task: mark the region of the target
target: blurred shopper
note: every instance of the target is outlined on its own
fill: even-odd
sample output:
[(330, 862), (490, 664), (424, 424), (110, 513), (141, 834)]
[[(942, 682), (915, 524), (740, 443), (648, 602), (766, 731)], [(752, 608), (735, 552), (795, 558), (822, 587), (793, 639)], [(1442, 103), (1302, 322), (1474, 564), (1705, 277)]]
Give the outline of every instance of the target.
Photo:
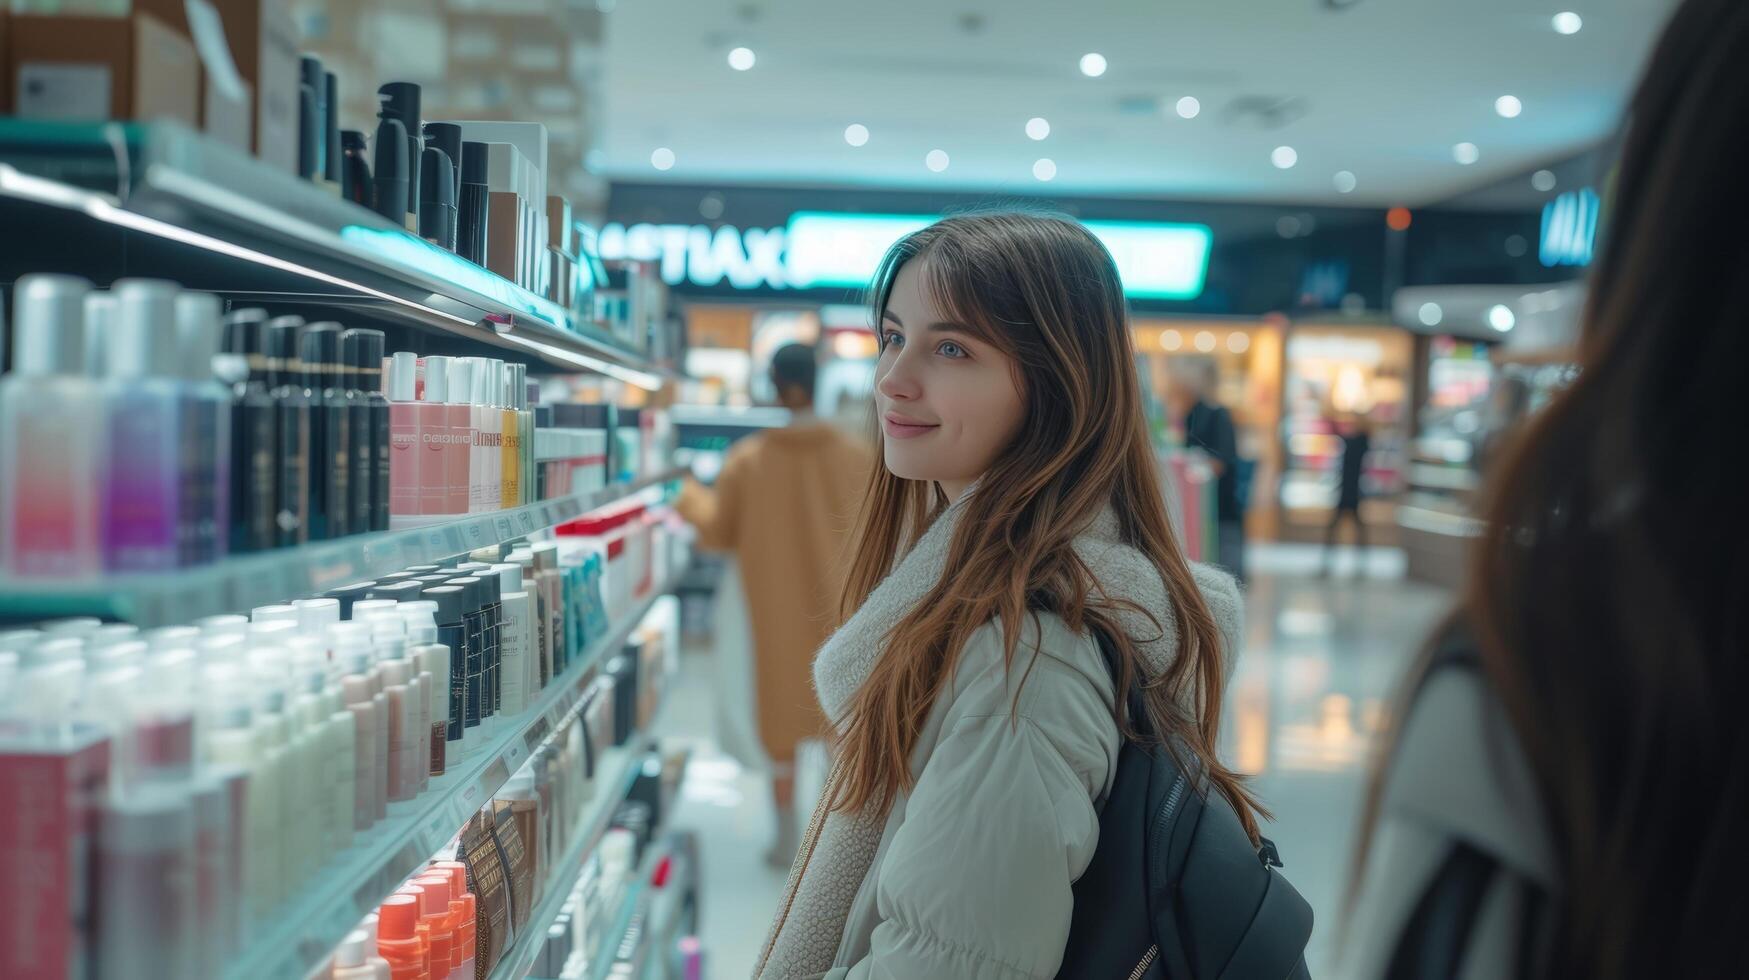
[(1368, 420), (1363, 416), (1356, 416), (1344, 422), (1331, 421), (1342, 443), (1338, 477), (1338, 498), (1327, 531), (1323, 562), (1323, 573), (1327, 575), (1331, 572), (1338, 528), (1345, 520), (1353, 525), (1358, 558), (1357, 567), (1364, 569), (1366, 565), (1366, 528), (1360, 512), (1365, 461), (1371, 447)]
[(1381, 773), (1358, 871), (1344, 977), (1724, 977), (1745, 973), (1741, 931), (1749, 918), (1742, 835), (1749, 822), (1749, 730), (1742, 718), (1749, 683), (1749, 522), (1741, 454), (1749, 349), (1742, 284), (1748, 277), (1749, 188), (1740, 173), (1749, 142), (1749, 5), (1737, 0), (1688, 0), (1674, 13), (1630, 105), (1625, 142), (1578, 345), (1576, 378), (1506, 446), (1490, 484), (1487, 518), (1461, 608), (1436, 638)]
[(712, 491), (689, 482), (676, 507), (699, 530), (700, 548), (733, 553), (746, 599), (752, 637), (758, 734), (772, 768), (772, 788), (779, 832), (769, 858), (783, 867), (791, 863), (800, 834), (794, 799), (796, 747), (802, 740), (821, 737), (827, 729), (807, 677), (811, 658), (836, 622), (836, 594), (842, 581), (842, 562), (872, 460), (867, 447), (813, 416), (817, 355), (811, 345), (788, 345), (774, 354), (770, 373), (781, 403), (792, 415), (789, 426), (747, 436), (732, 448)]
[[(1069, 219), (1017, 212), (951, 216), (900, 241), (883, 261), (873, 292), (882, 345), (875, 385), (885, 465), (874, 470), (844, 597), (850, 617), (814, 661), (815, 687), (835, 728), (837, 762), (754, 975), (769, 980), (1048, 978), (1056, 975), (1071, 931), (1072, 885), (1092, 859), (1121, 741), (1112, 698), (1140, 684), (1154, 725), (1182, 740), (1254, 835), (1254, 804), (1214, 753), (1222, 692), (1236, 645), (1240, 599), (1231, 577), (1186, 562), (1170, 529), (1143, 412), (1118, 272), (1107, 252), (1087, 230)], [(1108, 637), (1117, 666), (1108, 666), (1093, 630)]]
[(1216, 363), (1211, 359), (1190, 360), (1175, 374), (1168, 392), (1169, 406), (1185, 434), (1186, 445), (1205, 452), (1216, 475), (1217, 563), (1241, 582), (1245, 580), (1243, 511), (1239, 491), (1241, 461), (1238, 454), (1236, 431), (1231, 411), (1213, 400), (1217, 377)]

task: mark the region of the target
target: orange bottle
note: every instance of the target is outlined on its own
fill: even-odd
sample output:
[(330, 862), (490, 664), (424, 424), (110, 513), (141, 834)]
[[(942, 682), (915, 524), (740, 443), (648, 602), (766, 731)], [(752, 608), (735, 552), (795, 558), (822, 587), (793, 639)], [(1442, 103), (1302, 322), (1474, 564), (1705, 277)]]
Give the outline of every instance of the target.
[(476, 897), (468, 890), (465, 864), (455, 861), (442, 861), (433, 863), (433, 868), (450, 875), (450, 908), (455, 916), (452, 947), (456, 980), (468, 980), (474, 976), (476, 961), (477, 926), (476, 921)]
[(379, 910), (378, 954), (390, 964), (391, 980), (431, 980), (426, 965), (426, 945), (419, 935), (420, 900), (415, 896), (399, 892), (384, 901)]
[(414, 879), (413, 884), (423, 890), (419, 930), (429, 945), (429, 972), (432, 980), (442, 980), (450, 975), (457, 963), (453, 956), (454, 917), (449, 904), (450, 878), (445, 872), (435, 871)]

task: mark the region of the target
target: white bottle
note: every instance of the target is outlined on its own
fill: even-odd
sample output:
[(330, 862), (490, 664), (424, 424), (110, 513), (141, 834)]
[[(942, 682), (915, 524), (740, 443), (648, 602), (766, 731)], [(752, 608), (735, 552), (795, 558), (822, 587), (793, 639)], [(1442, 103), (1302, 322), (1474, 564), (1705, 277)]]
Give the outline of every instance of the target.
[(241, 846), (244, 861), (242, 871), (242, 933), (246, 937), (267, 921), (272, 905), (262, 897), (272, 889), (263, 879), (277, 872), (277, 861), (273, 857), (281, 805), (281, 786), (277, 768), (269, 764), (265, 735), (256, 722), (250, 680), (243, 664), (230, 661), (210, 662), (203, 666), (201, 702), (204, 757), (215, 765), (233, 767), (247, 773), (248, 783)]
[(485, 413), (473, 397), (475, 373), (477, 358), (457, 357), (449, 360), (447, 376), (448, 394), (449, 401), (468, 405), (469, 426), (473, 433), (473, 441), (469, 450), (468, 513), (472, 514), (486, 512), (486, 485), (488, 477), (488, 456), (485, 443), (489, 439)]
[(271, 848), (274, 872), (263, 892), (273, 907), (292, 895), (309, 858), (303, 851), (299, 830), (312, 816), (313, 775), (308, 740), (289, 712), (290, 654), (284, 647), (256, 647), (248, 652), (257, 701), (257, 721), (266, 732), (268, 754), (279, 768), (281, 789), (277, 834)]
[(427, 784), (430, 776), (445, 774), (448, 764), (448, 726), (456, 707), (452, 702), (450, 676), (451, 671), (449, 646), (437, 642), (438, 633), (435, 620), (438, 604), (425, 600), (401, 603), (400, 612), (407, 627), (409, 656), (415, 659), (430, 681), (427, 687), (428, 746), (425, 755), (427, 762)]
[(337, 622), (327, 628), (334, 661), (342, 666), (341, 688), (343, 699), (355, 722), (355, 765), (354, 830), (366, 831), (386, 810), (383, 773), (386, 769), (387, 747), (386, 702), (380, 692), (380, 674), (373, 660), (369, 624), (353, 622)]
[(355, 930), (347, 935), (336, 951), (333, 969), (330, 975), (331, 980), (373, 980), (390, 975), (388, 962), (375, 954), (375, 940), (362, 930)]
[(491, 566), (490, 573), (499, 576), (502, 608), (500, 687), (500, 710), (508, 717), (521, 713), (538, 694), (538, 673), (531, 682), (532, 669), (536, 667), (535, 614), (531, 593), (524, 589), (521, 564), (515, 563), (499, 563)]

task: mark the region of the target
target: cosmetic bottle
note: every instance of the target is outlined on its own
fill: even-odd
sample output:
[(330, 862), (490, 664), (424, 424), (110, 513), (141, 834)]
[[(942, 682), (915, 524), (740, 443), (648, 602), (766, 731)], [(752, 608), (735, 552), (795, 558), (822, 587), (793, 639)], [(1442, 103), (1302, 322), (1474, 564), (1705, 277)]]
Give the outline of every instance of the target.
[(431, 678), (428, 694), (430, 726), (426, 734), (429, 745), (426, 755), (429, 761), (427, 776), (439, 776), (445, 773), (448, 762), (448, 732), (458, 702), (454, 699), (451, 685), (450, 648), (439, 641), (436, 616), (440, 611), (439, 604), (428, 599), (402, 603), (400, 608), (408, 633), (408, 653)]
[(419, 173), (422, 149), (422, 129), (420, 115), (421, 90), (419, 85), (407, 82), (389, 82), (378, 88), (380, 118), (396, 120), (403, 128), (408, 174), (407, 211), (404, 221), (408, 231), (417, 232), (417, 206), (422, 197)]
[(561, 573), (558, 566), (558, 547), (554, 541), (535, 542), (530, 548), (535, 569), (537, 583), (545, 598), (547, 610), (549, 637), (551, 641), (552, 662), (548, 666), (548, 677), (556, 677), (563, 673), (568, 665), (573, 649), (566, 629), (565, 598)]
[(435, 979), (446, 976), (453, 967), (454, 939), (451, 913), (449, 907), (450, 880), (447, 874), (437, 869), (417, 877), (411, 882), (421, 890), (421, 918), (418, 927), (421, 936), (427, 943), (429, 976)]
[(428, 980), (426, 969), (427, 951), (418, 934), (420, 915), (420, 904), (418, 899), (410, 895), (397, 893), (384, 900), (379, 909), (378, 951), (380, 956), (389, 962), (392, 980)]
[(343, 702), (327, 657), (326, 641), (301, 632), (285, 644), (291, 652), (294, 684), (293, 705), (306, 727), (316, 731), (320, 747), (319, 767), (327, 776), (318, 775), (323, 803), (318, 809), (315, 826), (311, 828), (312, 846), (321, 854), (335, 854), (349, 846), (353, 840), (355, 795), (357, 791), (357, 726)]
[(268, 908), (262, 897), (270, 888), (261, 879), (277, 871), (277, 862), (270, 857), (280, 834), (282, 787), (277, 768), (269, 764), (265, 729), (257, 723), (251, 691), (252, 683), (244, 663), (229, 660), (203, 663), (200, 677), (200, 741), (205, 764), (229, 767), (248, 774), (240, 845), (244, 858), (241, 880), (242, 931), (246, 936), (267, 919)]
[(318, 597), (293, 600), (292, 604), (298, 611), (298, 622), (302, 633), (321, 642), (323, 650), (331, 656), (331, 649), (328, 644), (327, 626), (341, 621), (341, 603), (339, 598), (331, 596)]
[(504, 458), (503, 447), (506, 436), (503, 373), (503, 361), (484, 357), (478, 360), (474, 374), (474, 401), (488, 421), (491, 435), (486, 447), (488, 451), (488, 468), (486, 492), (486, 509), (489, 513), (512, 505), (504, 502)]
[(458, 204), (458, 225), (457, 248), (458, 254), (482, 267), (487, 265), (487, 232), (490, 212), (489, 165), (490, 158), (487, 143), (468, 141), (462, 144)]
[[(427, 513), (441, 513), (434, 509), (441, 506), (444, 491), (441, 446), (433, 453), (434, 465), (423, 468), (425, 451), (423, 444), (427, 431), (427, 418), (442, 419), (442, 409), (416, 401), (418, 361), (415, 353), (402, 351), (392, 354), (387, 379), (387, 406), (390, 430), (389, 482), (390, 526), (397, 529), (418, 526)], [(426, 486), (427, 473), (432, 478)]]
[(266, 312), (257, 308), (233, 311), (224, 318), (224, 352), (228, 356), (231, 390), (229, 519), (229, 553), (237, 554), (270, 549), (276, 545), (276, 407), (267, 385)]
[(353, 457), (350, 407), (346, 398), (340, 351), (340, 325), (332, 322), (308, 323), (299, 334), (300, 359), (305, 370), (305, 384), (314, 397), (311, 433), (312, 493), (310, 540), (325, 540), (341, 537), (354, 532), (350, 523)]
[(375, 197), (372, 181), (370, 160), (366, 134), (357, 130), (343, 130), (340, 134), (342, 150), (341, 173), (341, 192), (344, 199), (367, 208), (373, 208)]
[(417, 167), (408, 156), (408, 139), (406, 129), (398, 119), (381, 116), (375, 134), (372, 185), (373, 210), (386, 219), (404, 227), (411, 223), (408, 208), (410, 184)]
[[(468, 513), (480, 513), (488, 510), (485, 504), (488, 473), (487, 452), (485, 446), (489, 438), (488, 420), (483, 411), (474, 400), (474, 375), (478, 358), (458, 357), (447, 361), (447, 396), (450, 401), (464, 405), (467, 413), (470, 442), (468, 449)], [(428, 359), (427, 376), (427, 391), (431, 383), (432, 359)]]
[(500, 507), (506, 509), (518, 506), (525, 502), (522, 497), (522, 457), (521, 414), (517, 407), (518, 396), (513, 390), (514, 368), (523, 366), (492, 361), (498, 393), (496, 401), (499, 406), (501, 438), (500, 449)]
[(208, 563), (225, 556), (229, 546), (232, 453), (231, 433), (233, 393), (215, 374), (215, 364), (221, 352), (223, 336), (219, 298), (209, 293), (184, 291), (176, 297), (177, 357), (189, 398), (185, 405), (184, 445), (192, 448), (190, 472), (184, 500), (184, 524), (188, 529), (182, 563), (188, 565)]
[(455, 963), (452, 976), (459, 980), (475, 976), (477, 932), (477, 899), (467, 880), (466, 866), (462, 861), (435, 861), (430, 867), (449, 875), (450, 881), (451, 909), (456, 918), (454, 947), (462, 953)]
[(348, 934), (336, 950), (333, 967), (329, 975), (331, 980), (376, 980), (378, 973), (376, 964), (372, 960), (379, 962), (386, 976), (389, 969), (387, 961), (373, 953), (374, 942), (363, 930), (356, 930)]
[(538, 693), (541, 684), (535, 666), (539, 654), (535, 648), (535, 608), (532, 593), (524, 588), (522, 565), (516, 563), (500, 563), (492, 566), (491, 573), (497, 576), (500, 584), (503, 625), (501, 634), (500, 707), (507, 716), (515, 716), (525, 709)]
[(372, 473), (369, 530), (375, 531), (388, 530), (390, 526), (390, 408), (385, 391), (384, 365), (385, 335), (379, 330), (363, 329), (358, 332), (360, 351), (358, 355), (362, 392), (369, 405), (375, 465)]
[(362, 831), (386, 814), (386, 793), (389, 744), (388, 708), (381, 671), (376, 662), (369, 623), (341, 622), (328, 627), (329, 639), (334, 658), (343, 672), (341, 683), (343, 699), (357, 721), (357, 743), (356, 764), (358, 776), (354, 812), (354, 829)]
[(266, 910), (276, 907), (288, 894), (303, 864), (298, 828), (311, 812), (307, 745), (286, 712), (286, 686), (290, 680), (289, 653), (281, 647), (255, 646), (247, 652), (248, 675), (254, 706), (256, 724), (264, 740), (266, 765), (276, 773), (280, 812), (274, 817), (275, 831), (261, 855), (268, 873), (258, 880), (258, 900)]
[(316, 398), (304, 382), (304, 368), (299, 353), (299, 334), (305, 324), (301, 317), (281, 316), (266, 323), (267, 368), (270, 396), (276, 404), (276, 430), (275, 451), (279, 460), (276, 487), (278, 545), (284, 547), (307, 543), (310, 539), (314, 460), (311, 441)]
[(517, 429), (518, 501), (522, 505), (535, 502), (539, 499), (536, 493), (534, 415), (529, 398), (530, 385), (527, 378), (527, 364), (511, 364), (507, 366), (508, 376), (506, 402), (514, 411)]
[(445, 153), (433, 145), (423, 150), (420, 170), (419, 233), (428, 243), (451, 252), (455, 251), (457, 216), (453, 182), (454, 169)]
[(354, 606), (358, 601), (367, 599), (371, 590), (376, 587), (377, 582), (369, 581), (349, 584), (329, 590), (325, 597), (336, 600), (341, 621), (355, 619), (353, 613)]
[[(425, 357), (424, 384), (420, 398), (428, 407), (425, 417), (427, 424), (424, 446), (428, 453), (425, 459), (428, 464), (433, 454), (441, 458), (445, 490), (440, 508), (432, 516), (460, 516), (471, 512), (475, 426), (467, 399), (469, 387), (464, 376), (457, 373), (453, 359), (441, 356)], [(430, 427), (436, 417), (444, 420), (434, 433)], [(452, 377), (462, 381), (459, 389), (451, 386)]]
[(7, 572), (25, 579), (94, 575), (103, 566), (100, 525), (108, 417), (99, 382), (83, 374), (87, 356), (83, 323), (90, 284), (74, 277), (38, 274), (20, 278), (14, 290), (14, 355), (12, 372), (0, 378), (0, 548)]
[(470, 724), (477, 724), (487, 733), (491, 732), (495, 707), (488, 684), (490, 675), (489, 665), (495, 653), (488, 646), (491, 637), (484, 582), (479, 578), (474, 576), (451, 577), (447, 582), (464, 590), (464, 605), (463, 620), (469, 633), (469, 653), (467, 665), (467, 693)]
[(322, 173), (327, 189), (338, 195), (342, 193), (343, 187), (342, 143), (339, 133), (340, 100), (337, 75), (332, 71), (324, 71), (323, 76), (323, 145), (324, 153)]
[(446, 584), (426, 588), (422, 593), (425, 599), (439, 604), (435, 617), (439, 642), (450, 650), (450, 711), (447, 735), (447, 756), (452, 763), (463, 758), (468, 746), (462, 743), (468, 736), (467, 730), (479, 726), (478, 702), (469, 698), (470, 660), (474, 667), (476, 676), (479, 653), (474, 648), (475, 641), (467, 617), (467, 592), (463, 587)]
[[(365, 394), (365, 368), (360, 366), (363, 339), (354, 327), (342, 331), (339, 337), (338, 387), (342, 390), (346, 405), (350, 440), (349, 464), (348, 523), (352, 533), (361, 533), (370, 529), (373, 478), (376, 464), (375, 434), (370, 402)], [(373, 379), (380, 376), (380, 357), (377, 363), (369, 367)]]
[(97, 859), (97, 974), (103, 976), (189, 976), (195, 970), (195, 818), (187, 792), (166, 786), (150, 786), (112, 797), (100, 812)]
[(322, 126), (319, 90), (306, 82), (300, 82), (298, 86), (297, 175), (306, 181), (319, 182), (322, 165), (320, 138)]
[(109, 454), (104, 481), (103, 532), (106, 568), (113, 572), (152, 572), (172, 570), (180, 565), (184, 523), (183, 498), (190, 469), (184, 462), (193, 456), (192, 438), (181, 429), (187, 390), (179, 377), (175, 325), (176, 285), (164, 281), (132, 279), (116, 283), (117, 311), (107, 346), (106, 400), (109, 413)]
[(388, 706), (390, 737), (385, 786), (388, 802), (400, 802), (412, 799), (417, 792), (415, 739), (419, 712), (414, 705), (415, 698), (424, 696), (414, 689), (411, 663), (403, 658), (380, 660), (384, 676), (384, 690)]
[(452, 123), (430, 122), (423, 125), (424, 145), (428, 148), (434, 147), (442, 151), (451, 165), (451, 184), (459, 197), (463, 158), (463, 143), (461, 126)]

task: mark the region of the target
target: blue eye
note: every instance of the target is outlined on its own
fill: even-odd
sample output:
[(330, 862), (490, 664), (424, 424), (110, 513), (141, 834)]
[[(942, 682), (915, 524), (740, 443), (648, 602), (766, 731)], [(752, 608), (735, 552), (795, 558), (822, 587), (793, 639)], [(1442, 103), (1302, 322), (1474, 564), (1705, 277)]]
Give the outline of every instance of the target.
[(904, 339), (903, 335), (897, 331), (889, 330), (883, 333), (882, 338), (882, 347), (883, 351), (889, 346), (895, 345), (902, 347), (904, 343)]
[(960, 359), (970, 356), (963, 347), (952, 341), (945, 341), (938, 348), (938, 353), (951, 359)]

